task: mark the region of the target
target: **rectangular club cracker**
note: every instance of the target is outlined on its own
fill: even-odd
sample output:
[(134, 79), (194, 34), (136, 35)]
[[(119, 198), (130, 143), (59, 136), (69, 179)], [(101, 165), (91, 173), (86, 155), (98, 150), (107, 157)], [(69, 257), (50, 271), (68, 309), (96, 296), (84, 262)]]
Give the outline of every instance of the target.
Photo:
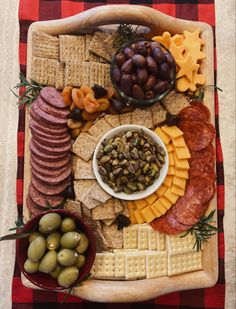
[(71, 35), (60, 35), (59, 37), (60, 51), (60, 60), (61, 62), (65, 62), (72, 61), (81, 62), (85, 61), (85, 36), (81, 35), (77, 36)]
[(156, 250), (157, 248), (157, 232), (150, 226), (148, 229), (148, 249), (151, 250)]
[(123, 248), (126, 249), (136, 249), (138, 246), (138, 229), (136, 225), (134, 225), (127, 227), (123, 228)]
[(161, 252), (160, 252), (151, 251), (146, 254), (146, 278), (148, 279), (158, 277), (167, 276), (167, 255), (165, 251)]
[(92, 136), (98, 140), (100, 140), (103, 136), (103, 135), (109, 131), (113, 128), (104, 118), (101, 118), (91, 127), (90, 128), (88, 131)]
[(181, 93), (177, 93), (174, 91), (173, 91), (165, 97), (162, 101), (162, 102), (164, 106), (168, 112), (175, 115), (179, 113), (183, 108), (188, 106), (190, 105), (185, 96)]
[(105, 203), (98, 206), (92, 209), (92, 216), (93, 220), (97, 220), (112, 219), (115, 217), (114, 209), (114, 205), (113, 200), (112, 198)]
[(127, 279), (144, 278), (146, 275), (146, 254), (144, 253), (136, 252), (138, 253), (133, 252), (135, 253), (126, 253), (125, 258), (125, 278)]
[(167, 250), (169, 255), (183, 254), (189, 252), (196, 252), (196, 248), (193, 249), (193, 248), (195, 244), (195, 236), (190, 233), (189, 234), (182, 238), (177, 235), (178, 236), (172, 235), (166, 235), (166, 242)]
[(79, 87), (83, 85), (89, 85), (89, 74), (90, 66), (88, 62), (68, 61), (67, 60), (65, 67), (65, 85), (68, 86), (66, 85), (77, 87)]
[(57, 36), (53, 36), (48, 34), (44, 32), (37, 31), (33, 31), (32, 36), (32, 55), (33, 57), (37, 57), (53, 59), (59, 60), (59, 40)]
[(95, 179), (95, 176), (93, 172), (92, 161), (93, 160), (90, 160), (87, 162), (82, 159), (78, 157), (77, 158), (75, 167), (74, 178), (77, 179)]
[(143, 126), (148, 128), (151, 129), (153, 128), (152, 115), (150, 111), (148, 110), (135, 109), (131, 114), (131, 123), (134, 124)]
[(138, 228), (138, 248), (139, 250), (143, 250), (148, 249), (148, 227), (145, 225), (140, 225)]
[(123, 234), (122, 230), (118, 230), (117, 225), (115, 224), (110, 225), (112, 226), (108, 226), (104, 225), (102, 229), (103, 234), (105, 238), (106, 238), (108, 242), (111, 246), (111, 248), (116, 249), (121, 249), (123, 246)]
[(81, 158), (86, 161), (89, 161), (94, 151), (97, 144), (96, 139), (87, 133), (83, 133), (83, 131), (77, 138), (74, 143), (72, 147), (72, 152), (79, 156)]
[(197, 251), (199, 252), (190, 252), (182, 254), (174, 255), (168, 255), (168, 276), (171, 276), (188, 272), (190, 272), (203, 269), (202, 268), (202, 251)]

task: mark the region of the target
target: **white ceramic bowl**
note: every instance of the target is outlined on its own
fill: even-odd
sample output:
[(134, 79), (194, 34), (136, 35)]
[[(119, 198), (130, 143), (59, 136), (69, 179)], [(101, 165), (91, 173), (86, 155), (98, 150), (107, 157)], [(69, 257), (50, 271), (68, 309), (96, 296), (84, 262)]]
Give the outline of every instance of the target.
[[(109, 194), (114, 197), (125, 200), (136, 200), (144, 198), (148, 196), (154, 192), (160, 187), (164, 180), (166, 176), (168, 170), (169, 162), (167, 149), (161, 139), (154, 133), (150, 130), (145, 127), (137, 125), (122, 125), (111, 130), (104, 135), (97, 145), (94, 152), (93, 159), (93, 170), (96, 178), (101, 187)], [(96, 157), (100, 146), (104, 139), (109, 139), (121, 133), (122, 132), (126, 132), (130, 130), (134, 130), (141, 129), (147, 134), (158, 144), (164, 148), (166, 154), (165, 158), (165, 162), (161, 169), (160, 174), (153, 184), (142, 191), (131, 193), (133, 194), (127, 194), (123, 192), (116, 193), (102, 180), (101, 176), (98, 171), (98, 166)]]

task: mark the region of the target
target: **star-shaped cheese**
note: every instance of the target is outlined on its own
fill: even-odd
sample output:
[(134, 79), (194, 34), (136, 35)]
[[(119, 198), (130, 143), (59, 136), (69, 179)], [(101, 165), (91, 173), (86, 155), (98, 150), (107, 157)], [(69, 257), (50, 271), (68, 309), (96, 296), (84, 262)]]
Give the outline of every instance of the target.
[(172, 41), (178, 46), (182, 44), (183, 44), (184, 38), (184, 36), (182, 35), (177, 34), (173, 36), (170, 40), (171, 43)]
[(195, 63), (194, 64), (193, 58), (189, 55), (191, 54), (187, 53), (185, 59), (183, 60), (176, 60), (177, 65), (181, 68), (180, 69), (176, 76), (176, 78), (183, 77), (181, 76), (186, 76), (189, 80), (189, 81), (193, 82), (193, 71), (197, 71), (199, 67), (199, 65)]
[(185, 92), (185, 91), (189, 90), (193, 92), (196, 91), (197, 88), (196, 87), (197, 83), (199, 85), (204, 85), (205, 83), (205, 76), (202, 74), (197, 73), (197, 71), (194, 71), (193, 74), (193, 82), (189, 81), (185, 76), (183, 76), (176, 81), (176, 86), (177, 90), (181, 92)]
[(184, 53), (185, 47), (183, 45), (177, 46), (174, 41), (171, 40), (170, 42), (170, 46), (169, 50), (174, 58), (176, 60), (174, 61), (180, 60), (184, 60), (183, 51)]
[(151, 39), (160, 43), (166, 47), (168, 49), (169, 49), (170, 43), (171, 34), (169, 32), (165, 31), (161, 36), (156, 36)]
[(204, 43), (204, 42), (200, 37), (200, 32), (201, 32), (200, 28), (196, 28), (195, 31), (191, 32), (187, 31), (183, 31), (185, 38), (184, 42), (185, 41), (189, 43), (189, 44), (193, 44), (197, 42), (198, 40), (202, 46)]
[(188, 42), (184, 41), (183, 45), (184, 45), (186, 51), (190, 54), (194, 61), (195, 62), (197, 63), (198, 60), (201, 60), (205, 58), (205, 54), (201, 51), (201, 46), (200, 42), (192, 43), (194, 44), (189, 44)]

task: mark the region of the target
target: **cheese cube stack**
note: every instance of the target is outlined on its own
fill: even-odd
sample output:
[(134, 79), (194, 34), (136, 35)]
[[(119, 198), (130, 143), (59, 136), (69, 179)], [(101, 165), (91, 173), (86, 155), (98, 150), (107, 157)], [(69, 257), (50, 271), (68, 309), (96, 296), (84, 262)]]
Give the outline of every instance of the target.
[(169, 164), (167, 175), (163, 183), (158, 189), (157, 191), (144, 199), (139, 200), (132, 202), (128, 202), (128, 206), (130, 211), (131, 224), (135, 224), (149, 223), (155, 219), (165, 214), (177, 201), (179, 197), (185, 195), (185, 189), (188, 176), (189, 165), (188, 160), (191, 156), (184, 139), (183, 132), (176, 126), (169, 127), (167, 125), (157, 128), (154, 132), (161, 138), (165, 145), (168, 152)]

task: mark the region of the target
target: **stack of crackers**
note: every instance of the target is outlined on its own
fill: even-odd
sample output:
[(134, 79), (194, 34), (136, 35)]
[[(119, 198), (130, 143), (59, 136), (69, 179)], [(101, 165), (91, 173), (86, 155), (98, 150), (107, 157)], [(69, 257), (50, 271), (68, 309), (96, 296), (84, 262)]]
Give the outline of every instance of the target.
[(32, 35), (32, 58), (30, 78), (43, 85), (47, 85), (62, 89), (66, 86), (71, 86), (78, 87), (83, 85), (92, 86), (98, 84), (105, 88), (111, 86), (110, 76), (109, 72), (111, 59), (114, 52), (113, 45), (113, 34), (105, 32), (95, 32), (94, 35), (89, 34), (83, 35), (64, 35), (54, 36), (44, 33), (45, 32), (34, 31)]

